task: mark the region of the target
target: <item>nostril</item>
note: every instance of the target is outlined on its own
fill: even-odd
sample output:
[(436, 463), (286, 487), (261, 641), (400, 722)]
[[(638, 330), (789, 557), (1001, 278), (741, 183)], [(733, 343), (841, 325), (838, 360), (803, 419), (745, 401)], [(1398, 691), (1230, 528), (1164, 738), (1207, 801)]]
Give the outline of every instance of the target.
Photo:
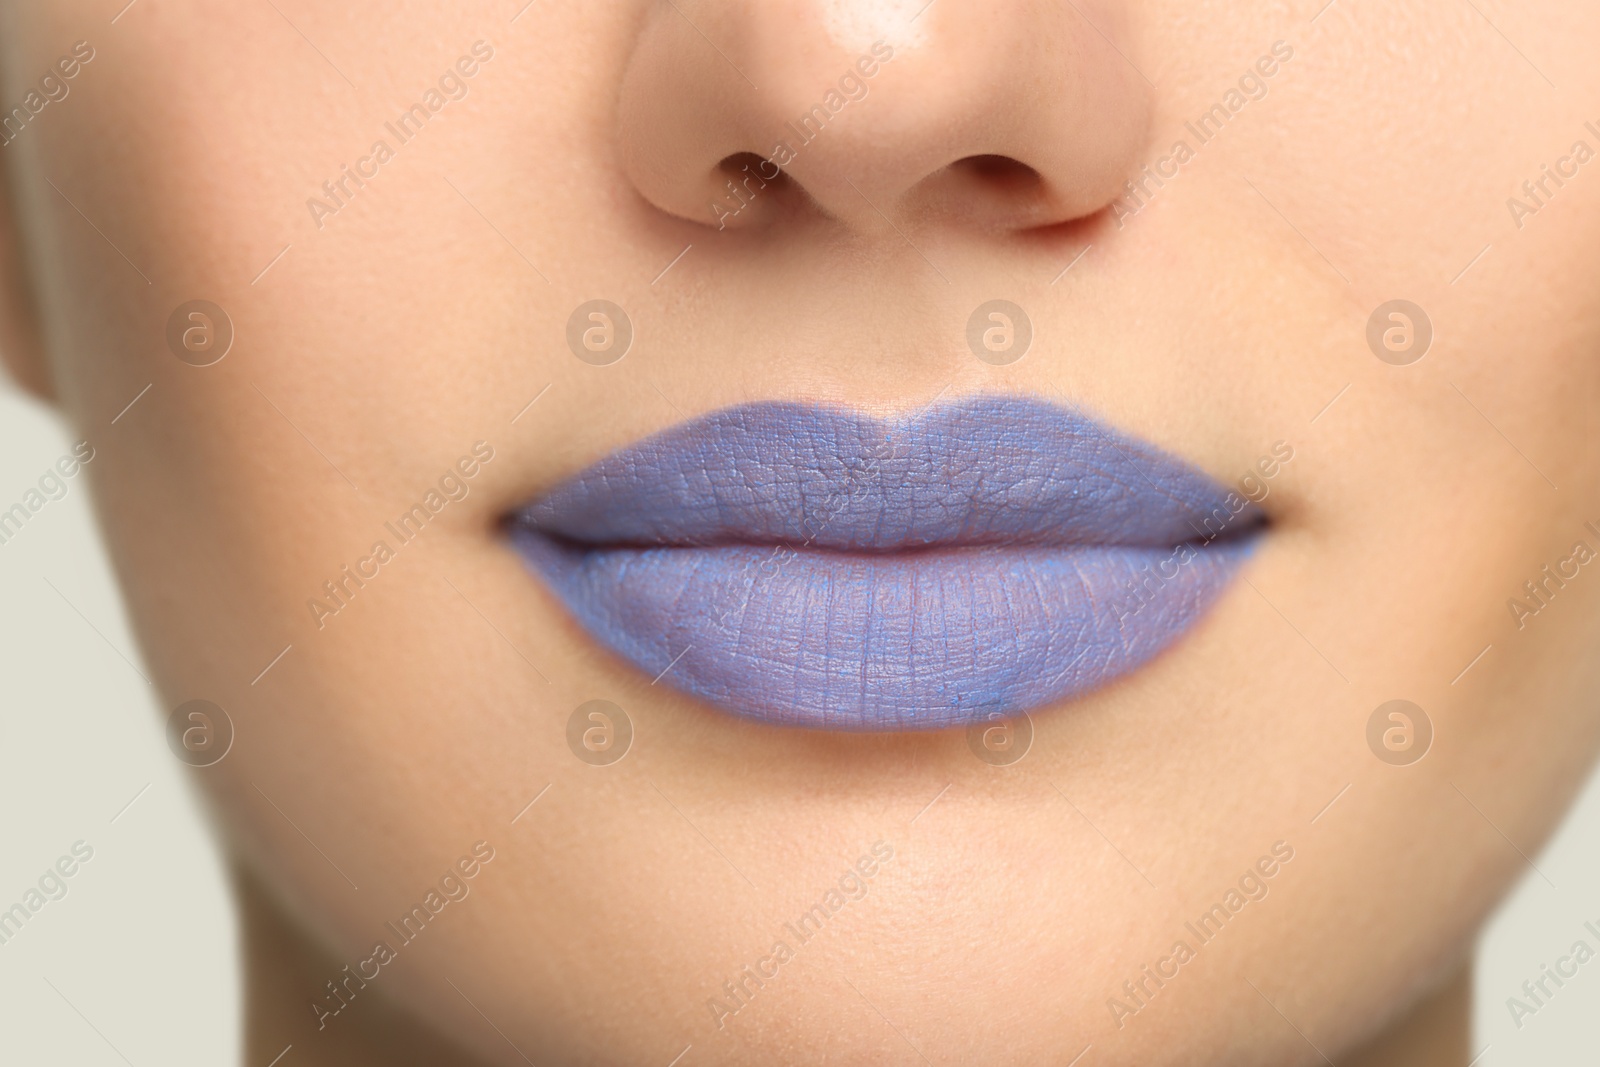
[(951, 164), (950, 169), (969, 181), (991, 187), (996, 193), (1013, 194), (1024, 194), (1036, 192), (1043, 186), (1043, 179), (1039, 172), (1032, 167), (1008, 156), (993, 154), (982, 154), (962, 158)]
[(976, 154), (958, 159), (923, 181), (917, 197), (928, 214), (949, 217), (996, 232), (1016, 232), (1052, 227), (1071, 220), (1078, 212), (1058, 202), (1053, 188), (1041, 171), (1010, 156), (998, 154)]
[(747, 181), (758, 186), (762, 183), (771, 184), (785, 182), (789, 180), (780, 168), (770, 160), (754, 152), (743, 151), (729, 155), (720, 161), (717, 168), (723, 177), (737, 185)]
[(734, 225), (748, 225), (769, 212), (791, 196), (794, 183), (774, 162), (756, 153), (744, 151), (731, 154), (720, 161), (715, 168), (716, 198), (712, 203), (711, 212), (719, 229)]

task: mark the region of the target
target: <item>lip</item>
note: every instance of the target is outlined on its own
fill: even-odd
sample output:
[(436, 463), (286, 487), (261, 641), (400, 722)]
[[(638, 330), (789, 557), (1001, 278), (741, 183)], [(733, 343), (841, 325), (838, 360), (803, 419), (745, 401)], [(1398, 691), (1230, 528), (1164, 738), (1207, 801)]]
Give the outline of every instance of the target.
[(1257, 507), (1182, 460), (1061, 406), (1014, 396), (976, 396), (899, 418), (797, 403), (760, 403), (724, 409), (661, 432), (609, 455), (513, 514), (511, 542), (592, 637), (648, 676), (732, 713), (774, 724), (838, 730), (929, 730), (1000, 718), (1072, 699), (1142, 666), (1197, 624), (1245, 562), (1264, 524)]

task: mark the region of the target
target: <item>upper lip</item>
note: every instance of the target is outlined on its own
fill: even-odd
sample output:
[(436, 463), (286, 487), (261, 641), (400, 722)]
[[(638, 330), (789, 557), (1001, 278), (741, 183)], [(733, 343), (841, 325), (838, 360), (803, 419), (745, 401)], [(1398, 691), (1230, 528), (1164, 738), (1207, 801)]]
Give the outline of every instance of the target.
[(1265, 518), (1252, 504), (1237, 512), (1226, 505), (1227, 489), (1186, 463), (1065, 408), (1021, 397), (992, 397), (946, 405), (916, 416), (882, 419), (858, 411), (773, 402), (724, 409), (612, 453), (520, 510), (513, 519), (523, 529), (575, 547), (610, 545), (700, 547), (749, 543), (857, 553), (885, 553), (970, 546), (1171, 545), (1251, 533)]

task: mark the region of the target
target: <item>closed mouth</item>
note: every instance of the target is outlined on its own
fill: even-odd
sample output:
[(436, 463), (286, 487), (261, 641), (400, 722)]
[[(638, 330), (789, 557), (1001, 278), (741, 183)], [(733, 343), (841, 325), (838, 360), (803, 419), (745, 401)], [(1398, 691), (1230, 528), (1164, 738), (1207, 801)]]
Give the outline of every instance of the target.
[(1015, 396), (977, 396), (898, 419), (799, 403), (759, 403), (717, 411), (616, 451), (517, 511), (509, 520), (511, 542), (592, 637), (646, 675), (729, 712), (769, 723), (822, 729), (887, 731), (943, 728), (1001, 718), (1073, 699), (1143, 665), (1194, 626), (1232, 581), (1265, 526), (1257, 507), (1181, 460), (1066, 408)]

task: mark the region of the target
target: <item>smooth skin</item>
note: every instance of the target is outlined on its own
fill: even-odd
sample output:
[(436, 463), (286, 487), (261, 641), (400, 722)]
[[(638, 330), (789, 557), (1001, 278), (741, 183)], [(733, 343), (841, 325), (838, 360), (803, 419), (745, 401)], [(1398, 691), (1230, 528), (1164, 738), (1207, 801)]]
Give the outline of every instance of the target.
[[(55, 406), (98, 453), (87, 474), (147, 663), (168, 708), (199, 697), (225, 707), (238, 731), (227, 758), (195, 774), (214, 803), (245, 908), (250, 1064), (294, 1043), (294, 1063), (632, 1064), (715, 1063), (1045, 1064), (1225, 1065), (1466, 1063), (1467, 965), (1475, 932), (1565, 809), (1600, 743), (1600, 578), (1586, 566), (1520, 628), (1506, 604), (1599, 523), (1600, 165), (1571, 159), (1600, 93), (1600, 11), (1553, 0), (1489, 12), (1455, 3), (1042, 2), (751, 0), (394, 4), (62, 0), (0, 5), (0, 65), (9, 109), (80, 39), (96, 55), (0, 154), (10, 202), (0, 218), (0, 350), (18, 383)], [(1028, 756), (1004, 768), (975, 759), (964, 732), (848, 736), (745, 724), (602, 653), (505, 545), (501, 517), (612, 450), (686, 418), (751, 399), (810, 400), (893, 413), (984, 390), (1066, 401), (1234, 483), (1283, 440), (1295, 449), (1262, 504), (1274, 523), (1254, 561), (1202, 626), (1144, 670), (1070, 705), (1038, 710)], [(724, 229), (709, 200), (882, 39), (895, 51), (848, 106)], [(314, 1000), (480, 839), (496, 857), (320, 1031)], [(495, 457), (331, 619), (309, 602), (481, 440)], [(1137, 1012), (1120, 1017), (1107, 1005), (1279, 841), (1295, 857)], [(894, 857), (733, 1015), (716, 1013), (730, 982), (880, 840)], [(331, 212), (325, 191), (480, 40), (494, 49), (453, 99)], [(622, 304), (637, 330), (625, 359), (597, 368), (567, 350), (567, 317), (595, 297)], [(1009, 367), (976, 360), (964, 335), (973, 308), (999, 296), (1027, 309), (1035, 348)], [(226, 308), (237, 338), (221, 363), (195, 368), (168, 350), (168, 316), (197, 298)], [(568, 749), (567, 718), (592, 698), (625, 707), (636, 737), (622, 762), (595, 768)], [(1368, 717), (1393, 698), (1424, 707), (1436, 734), (1425, 759), (1397, 768), (1368, 749)], [(1436, 338), (1421, 361), (1396, 367), (1368, 348), (1368, 316), (1396, 297), (1425, 308)], [(1238, 86), (1279, 41), (1293, 52), (1203, 145), (1186, 127)], [(1135, 212), (1112, 201), (1182, 139), (1195, 151)]]

